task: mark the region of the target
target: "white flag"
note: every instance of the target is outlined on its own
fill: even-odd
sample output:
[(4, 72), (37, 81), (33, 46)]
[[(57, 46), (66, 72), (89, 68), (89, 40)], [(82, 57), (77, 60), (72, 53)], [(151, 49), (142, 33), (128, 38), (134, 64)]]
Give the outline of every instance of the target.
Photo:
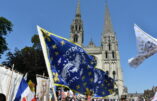
[(138, 54), (137, 56), (128, 60), (129, 64), (133, 67), (137, 67), (139, 65), (147, 58), (151, 56), (157, 52), (157, 39), (154, 38), (145, 32), (141, 29), (135, 24), (134, 27), (136, 38), (137, 42)]
[(152, 100), (150, 101), (157, 101), (157, 92), (156, 92)]

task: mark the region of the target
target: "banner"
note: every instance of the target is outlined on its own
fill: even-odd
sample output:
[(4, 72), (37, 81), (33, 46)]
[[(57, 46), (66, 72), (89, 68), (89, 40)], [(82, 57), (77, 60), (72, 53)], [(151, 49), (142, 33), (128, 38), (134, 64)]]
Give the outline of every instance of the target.
[(157, 52), (157, 39), (154, 38), (145, 32), (141, 29), (135, 24), (134, 27), (136, 38), (137, 42), (138, 54), (137, 56), (128, 60), (128, 63), (131, 65), (129, 66), (135, 67), (139, 66), (143, 61), (153, 55)]
[[(92, 56), (87, 54), (87, 52), (80, 46), (76, 43), (74, 43), (67, 39), (54, 34), (47, 31), (39, 27), (38, 26), (38, 30), (40, 37), (42, 36), (42, 38), (39, 39), (45, 41), (41, 42), (44, 46), (45, 45), (43, 49), (44, 52), (48, 52), (48, 56), (47, 57), (51, 66), (51, 71), (53, 75), (53, 79), (55, 83), (56, 84), (60, 86), (65, 86), (71, 89), (84, 95), (88, 95), (96, 93), (96, 94), (102, 97), (109, 95), (112, 92), (107, 92), (110, 88), (110, 90), (114, 88), (114, 81), (106, 75), (104, 71), (101, 71), (101, 73), (104, 73), (102, 78), (94, 82), (95, 78), (95, 75), (99, 70), (95, 68), (96, 64), (95, 58)], [(97, 89), (98, 91), (96, 92), (95, 91), (96, 87), (100, 86), (100, 83), (97, 83), (99, 82), (104, 83), (104, 87), (107, 89)], [(99, 91), (102, 92), (103, 93), (98, 93)], [(105, 80), (108, 82), (110, 83), (106, 83)], [(106, 86), (109, 85), (111, 86)]]
[(15, 71), (10, 70), (12, 69), (7, 68), (4, 66), (0, 66), (0, 93), (1, 93), (5, 94), (8, 100), (9, 101), (13, 101), (13, 100), (15, 97), (20, 83), (23, 75)]

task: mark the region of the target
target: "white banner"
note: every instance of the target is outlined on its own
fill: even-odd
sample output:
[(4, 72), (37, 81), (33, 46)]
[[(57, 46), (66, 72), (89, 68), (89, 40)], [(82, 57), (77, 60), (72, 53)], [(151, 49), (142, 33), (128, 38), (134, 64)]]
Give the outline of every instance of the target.
[(135, 57), (128, 60), (128, 62), (132, 67), (136, 67), (142, 63), (146, 58), (148, 58), (156, 53), (157, 53), (157, 39), (154, 38), (145, 32), (141, 29), (135, 24), (134, 27), (136, 37), (137, 43), (138, 52), (138, 56)]
[(49, 84), (50, 82), (48, 81), (50, 80), (41, 76), (37, 76), (37, 85), (36, 92), (37, 96), (39, 99), (39, 101), (49, 101), (49, 88), (50, 90)]
[(20, 83), (22, 78), (22, 74), (18, 73), (14, 71), (10, 71), (12, 70), (3, 66), (0, 66), (0, 93), (2, 93), (6, 95), (8, 101), (13, 101), (14, 97), (15, 97)]

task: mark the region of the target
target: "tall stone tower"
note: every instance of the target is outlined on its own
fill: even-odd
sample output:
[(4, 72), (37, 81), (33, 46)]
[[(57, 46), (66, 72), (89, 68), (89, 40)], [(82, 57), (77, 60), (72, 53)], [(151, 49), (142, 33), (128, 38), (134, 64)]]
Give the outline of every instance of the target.
[(82, 46), (84, 39), (83, 33), (84, 35), (83, 27), (83, 23), (81, 19), (80, 6), (80, 1), (78, 1), (78, 3), (76, 11), (75, 19), (74, 19), (72, 24), (71, 25), (71, 29), (70, 40), (81, 45)]
[(102, 61), (103, 59), (102, 63), (104, 71), (106, 71), (110, 77), (113, 77), (111, 78), (115, 79), (117, 86), (118, 92), (116, 92), (120, 95), (122, 95), (124, 89), (123, 80), (122, 72), (120, 62), (120, 58), (118, 48), (118, 42), (114, 31), (113, 28), (111, 21), (111, 17), (110, 17), (108, 5), (106, 3), (105, 18), (105, 24), (104, 33), (103, 31), (101, 46), (102, 44)]
[(79, 44), (84, 48), (87, 52), (88, 53), (95, 56), (97, 60), (97, 64), (96, 67), (101, 69), (105, 71), (108, 75), (114, 79), (115, 79), (116, 83), (117, 94), (116, 96), (114, 95), (107, 99), (119, 99), (120, 97), (123, 93), (124, 87), (123, 82), (122, 69), (121, 71), (120, 58), (118, 48), (118, 42), (111, 22), (111, 18), (109, 13), (109, 9), (107, 3), (105, 6), (105, 25), (101, 40), (101, 46), (96, 46), (93, 41), (92, 39), (87, 46), (83, 46), (84, 33), (83, 30), (83, 24), (81, 19), (80, 8), (80, 2), (78, 2), (77, 7), (75, 18), (72, 23), (71, 26), (70, 40)]

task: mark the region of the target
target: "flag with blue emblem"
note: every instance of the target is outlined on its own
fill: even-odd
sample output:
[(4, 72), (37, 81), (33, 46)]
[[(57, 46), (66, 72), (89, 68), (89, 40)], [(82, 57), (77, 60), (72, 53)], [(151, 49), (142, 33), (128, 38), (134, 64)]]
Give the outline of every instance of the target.
[(67, 84), (63, 79), (58, 73), (56, 69), (55, 68), (51, 68), (52, 72), (53, 78), (54, 81), (56, 86), (64, 86), (62, 85), (67, 86)]
[[(103, 85), (106, 86), (104, 81), (101, 81), (102, 80), (110, 80), (106, 78), (105, 79), (101, 78), (95, 80), (95, 75), (99, 76), (101, 75), (104, 77), (106, 76), (102, 74), (97, 73), (99, 70), (95, 68), (94, 68), (96, 64), (95, 58), (92, 56), (87, 54), (78, 44), (71, 42), (68, 40), (62, 37), (56, 35), (45, 30), (41, 28), (40, 28), (37, 30), (41, 32), (38, 33), (42, 34), (46, 48), (47, 48), (48, 56), (49, 61), (51, 66), (51, 71), (53, 75), (54, 82), (58, 85), (63, 85), (68, 87), (71, 89), (84, 95), (87, 95), (92, 93), (100, 96), (103, 97), (111, 93), (105, 91), (112, 87), (111, 86), (112, 84), (105, 89), (103, 90), (101, 86), (97, 88), (94, 86), (99, 86), (101, 85), (97, 82), (101, 82), (105, 84)], [(106, 73), (102, 71), (99, 73), (104, 73), (104, 74)], [(104, 90), (105, 93), (106, 94), (101, 94), (103, 93)], [(99, 93), (100, 90), (102, 93)]]
[(60, 84), (67, 86), (71, 89), (80, 93), (85, 94), (90, 91), (93, 91), (93, 86), (92, 82), (94, 81), (93, 61), (92, 63), (93, 57), (87, 54), (80, 46), (73, 43), (66, 39), (51, 33), (46, 31), (46, 30), (40, 28), (40, 30), (43, 35), (48, 52), (49, 57), (49, 61), (51, 65), (51, 69), (53, 73), (53, 76), (55, 83)]
[(105, 71), (104, 73), (104, 71), (99, 69), (95, 69), (94, 74), (95, 78), (94, 76), (94, 97), (104, 97), (108, 95), (111, 95), (114, 91), (114, 80), (107, 75)]

